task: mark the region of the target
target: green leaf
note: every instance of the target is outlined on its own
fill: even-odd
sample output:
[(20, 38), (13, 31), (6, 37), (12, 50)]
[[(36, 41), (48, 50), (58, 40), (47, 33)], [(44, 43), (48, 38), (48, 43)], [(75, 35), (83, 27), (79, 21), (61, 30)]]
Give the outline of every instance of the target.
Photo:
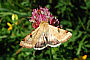
[(83, 44), (85, 39), (87, 38), (87, 35), (85, 35), (80, 42), (79, 45), (76, 55), (79, 55)]

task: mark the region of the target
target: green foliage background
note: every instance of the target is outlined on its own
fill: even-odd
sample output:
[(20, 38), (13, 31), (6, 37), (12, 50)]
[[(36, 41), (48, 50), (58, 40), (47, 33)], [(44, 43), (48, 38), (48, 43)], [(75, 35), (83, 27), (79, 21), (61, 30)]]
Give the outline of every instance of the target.
[[(56, 60), (69, 60), (75, 58), (80, 58), (80, 56), (86, 55), (88, 56), (87, 59), (88, 60), (90, 59), (90, 27), (90, 0), (0, 0), (0, 60), (47, 60), (51, 59)], [(23, 48), (17, 55), (16, 53), (21, 47), (19, 45), (20, 41), (27, 35), (31, 32), (33, 28), (32, 27), (32, 23), (29, 22), (29, 18), (27, 18), (32, 16), (32, 10), (38, 8), (40, 7), (38, 6), (44, 7), (46, 6), (52, 14), (58, 18), (60, 22), (60, 26), (61, 25), (64, 27), (62, 28), (72, 32), (72, 36), (71, 39), (59, 46), (54, 48), (47, 48), (43, 50), (39, 51), (37, 51), (33, 49), (29, 49)], [(12, 20), (12, 15), (15, 14), (18, 16), (18, 21), (17, 19), (18, 25), (15, 25), (15, 21)], [(8, 32), (8, 27), (7, 22), (11, 23), (13, 25), (13, 29), (9, 31)]]

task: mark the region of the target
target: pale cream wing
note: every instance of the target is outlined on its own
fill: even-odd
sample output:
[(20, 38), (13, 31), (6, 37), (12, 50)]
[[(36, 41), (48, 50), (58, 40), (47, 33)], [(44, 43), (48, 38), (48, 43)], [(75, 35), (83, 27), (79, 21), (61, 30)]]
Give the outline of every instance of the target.
[[(41, 23), (39, 27), (40, 27), (40, 28), (37, 34), (38, 34), (37, 37), (38, 40), (37, 41), (35, 45), (34, 49), (39, 50), (41, 50), (45, 48), (46, 46), (47, 48), (47, 41), (48, 43), (47, 36), (48, 28), (48, 24), (44, 23), (43, 24)], [(36, 37), (36, 36), (35, 35), (35, 37)]]
[(27, 35), (20, 43), (20, 46), (27, 48), (34, 48), (35, 44), (38, 39), (35, 41), (34, 38), (35, 37), (37, 36), (37, 33), (39, 29), (39, 26), (36, 30), (35, 28), (35, 31), (32, 32), (31, 35)]
[(37, 50), (41, 50), (45, 48), (46, 46), (47, 48), (47, 41), (46, 36), (44, 32), (43, 31), (38, 41), (35, 45), (34, 49)]
[(32, 35), (33, 36), (29, 35), (28, 35), (23, 39), (25, 40), (20, 42), (20, 46), (22, 46), (26, 48), (34, 48), (36, 50), (41, 50), (45, 48), (47, 43), (46, 39), (45, 35), (46, 36), (45, 32), (44, 32), (42, 27), (37, 27), (39, 28), (35, 29), (36, 30), (31, 33)]
[(28, 35), (24, 38), (25, 39), (20, 42), (20, 46), (27, 48), (33, 48), (32, 43), (32, 37), (31, 39), (30, 35)]
[(49, 27), (48, 38), (49, 44), (48, 42), (49, 46), (54, 47), (56, 47), (62, 43), (68, 40), (68, 38), (69, 40), (72, 35), (71, 33), (63, 29), (58, 28), (51, 25), (49, 25)]

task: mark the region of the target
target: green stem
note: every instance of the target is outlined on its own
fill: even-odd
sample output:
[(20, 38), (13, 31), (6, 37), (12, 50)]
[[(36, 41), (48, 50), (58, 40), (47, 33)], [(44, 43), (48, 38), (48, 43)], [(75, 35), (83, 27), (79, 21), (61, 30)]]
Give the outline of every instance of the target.
[(87, 35), (85, 35), (82, 39), (79, 44), (79, 49), (78, 47), (77, 54), (75, 55), (79, 55), (84, 42), (84, 41), (87, 37)]
[(35, 57), (35, 51), (33, 51), (33, 57)]
[(83, 29), (85, 30), (85, 27), (80, 18), (79, 16), (79, 21)]
[(50, 50), (50, 60), (53, 60), (52, 49), (51, 47)]

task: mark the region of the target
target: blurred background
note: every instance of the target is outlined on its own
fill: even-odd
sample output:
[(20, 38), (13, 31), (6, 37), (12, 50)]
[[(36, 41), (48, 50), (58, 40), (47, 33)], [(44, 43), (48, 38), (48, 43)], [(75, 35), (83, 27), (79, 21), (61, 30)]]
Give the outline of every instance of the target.
[[(90, 0), (0, 0), (0, 60), (90, 60), (90, 27)], [(29, 22), (29, 20), (32, 15), (33, 8), (34, 9), (40, 8), (38, 7), (40, 6), (44, 8), (46, 6), (48, 8), (52, 15), (56, 16), (60, 22), (60, 26), (62, 26), (64, 30), (65, 29), (71, 32), (72, 32), (72, 37), (68, 41), (57, 47), (53, 48), (48, 47), (43, 50), (39, 51), (33, 50), (35, 49), (30, 49), (24, 48), (22, 49), (19, 45), (20, 41), (33, 30), (32, 25), (33, 24)]]

